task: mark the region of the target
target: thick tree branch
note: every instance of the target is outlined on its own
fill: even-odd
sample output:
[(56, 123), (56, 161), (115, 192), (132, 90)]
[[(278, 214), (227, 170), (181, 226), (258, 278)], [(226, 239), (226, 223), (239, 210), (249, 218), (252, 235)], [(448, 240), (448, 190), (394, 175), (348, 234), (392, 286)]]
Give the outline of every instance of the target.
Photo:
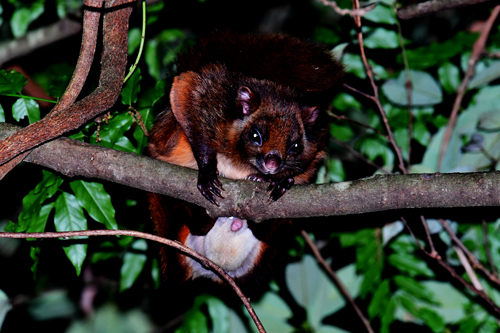
[(432, 14), (441, 11), (461, 7), (468, 6), (484, 2), (491, 1), (489, 0), (432, 0), (430, 1), (424, 2), (407, 6), (398, 10), (397, 14), (399, 18), (405, 20), (419, 17)]
[[(380, 176), (359, 180), (334, 184), (312, 185), (296, 185), (281, 199), (271, 204), (268, 203), (267, 185), (248, 181), (233, 181), (221, 179), (226, 190), (224, 194), (226, 199), (220, 201), (220, 208), (210, 204), (199, 192), (196, 186), (197, 172), (146, 157), (105, 148), (65, 138), (61, 138), (42, 145), (34, 150), (25, 161), (37, 164), (71, 177), (78, 176), (107, 180), (151, 192), (167, 195), (191, 202), (206, 208), (210, 216), (237, 216), (257, 221), (273, 218), (291, 218), (356, 214), (399, 209), (500, 206), (500, 172), (478, 173), (432, 174), (419, 174)], [(0, 139), (19, 129), (11, 125), (0, 123)]]
[[(131, 6), (120, 7), (136, 0), (118, 0), (110, 4), (106, 3), (107, 8), (117, 6), (104, 14), (103, 31), (103, 50), (101, 64), (101, 73), (99, 85), (94, 92), (82, 100), (60, 112), (55, 112), (35, 123), (17, 132), (13, 135), (0, 141), (0, 164), (7, 162), (16, 156), (42, 143), (57, 137), (71, 130), (79, 127), (112, 106), (120, 94), (124, 79), (127, 56), (128, 20), (132, 10)], [(88, 0), (92, 2), (97, 0)]]

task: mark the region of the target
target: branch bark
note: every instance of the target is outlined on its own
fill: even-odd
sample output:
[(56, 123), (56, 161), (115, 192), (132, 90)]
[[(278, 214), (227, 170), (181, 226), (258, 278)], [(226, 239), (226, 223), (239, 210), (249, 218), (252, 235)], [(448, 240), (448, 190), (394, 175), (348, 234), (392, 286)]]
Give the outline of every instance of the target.
[[(376, 176), (371, 178), (333, 184), (311, 185), (296, 185), (281, 199), (271, 204), (268, 203), (267, 184), (257, 183), (249, 181), (233, 181), (221, 178), (225, 191), (225, 199), (220, 201), (220, 208), (210, 204), (199, 192), (196, 186), (197, 171), (169, 164), (143, 156), (118, 151), (65, 138), (61, 138), (39, 146), (25, 160), (40, 165), (70, 177), (78, 176), (102, 179), (147, 191), (175, 197), (204, 207), (211, 216), (236, 216), (256, 221), (261, 221), (273, 218), (292, 218), (356, 214), (399, 209), (500, 206), (500, 173), (496, 172), (481, 173), (421, 174)], [(0, 139), (14, 132), (20, 128), (6, 124), (0, 124)]]
[[(57, 137), (71, 130), (79, 127), (109, 108), (114, 104), (120, 93), (123, 82), (127, 60), (127, 54), (128, 20), (132, 10), (132, 6), (121, 6), (136, 0), (118, 0), (110, 4), (106, 1), (106, 8), (111, 9), (104, 14), (103, 32), (104, 30), (103, 42), (104, 46), (101, 63), (101, 73), (99, 85), (94, 92), (82, 100), (59, 112), (54, 112), (41, 120), (17, 132), (13, 135), (0, 141), (0, 166), (20, 154), (47, 141)], [(101, 3), (96, 0), (89, 0), (89, 2)]]
[(456, 8), (472, 5), (489, 1), (491, 0), (433, 0), (408, 6), (407, 6), (397, 11), (398, 18), (405, 20), (419, 17), (432, 14), (441, 11)]

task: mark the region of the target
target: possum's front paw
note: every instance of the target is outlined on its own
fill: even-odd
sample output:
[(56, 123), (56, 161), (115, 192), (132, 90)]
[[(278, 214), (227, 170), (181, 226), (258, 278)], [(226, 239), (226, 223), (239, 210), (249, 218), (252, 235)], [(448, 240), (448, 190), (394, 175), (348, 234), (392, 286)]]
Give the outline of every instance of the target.
[(198, 182), (197, 186), (202, 195), (213, 204), (218, 205), (215, 196), (223, 199), (224, 197), (220, 194), (224, 189), (221, 182), (218, 180), (216, 172), (200, 172), (198, 176)]
[(278, 181), (276, 181), (272, 180), (271, 183), (266, 191), (270, 192), (270, 197), (271, 201), (275, 201), (282, 197), (285, 192), (291, 188), (294, 183), (294, 178), (285, 178)]

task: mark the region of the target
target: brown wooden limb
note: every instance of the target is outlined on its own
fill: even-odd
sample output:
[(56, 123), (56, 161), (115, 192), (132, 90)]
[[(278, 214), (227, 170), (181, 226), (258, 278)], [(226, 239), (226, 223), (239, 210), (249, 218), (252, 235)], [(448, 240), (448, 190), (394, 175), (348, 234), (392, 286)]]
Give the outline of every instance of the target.
[(440, 149), (437, 164), (437, 171), (440, 171), (443, 158), (449, 143), (453, 130), (455, 127), (459, 110), (468, 85), (473, 76), (474, 76), (476, 64), (485, 49), (485, 45), (493, 24), (500, 13), (500, 5), (497, 5), (493, 10), (490, 16), (484, 25), (484, 26), (479, 37), (474, 44), (472, 52), (468, 62), (468, 67), (465, 75), (457, 90), (457, 94), (450, 116)]
[(70, 19), (66, 18), (52, 24), (27, 33), (24, 37), (6, 42), (0, 43), (0, 67), (8, 61), (25, 55), (36, 49), (75, 34), (79, 32), (82, 28), (81, 24)]
[[(49, 114), (55, 113), (67, 108), (72, 104), (73, 104), (80, 92), (85, 82), (93, 60), (95, 51), (100, 15), (102, 14), (98, 11), (84, 10), (83, 28), (84, 26), (81, 47), (79, 58), (71, 80), (65, 92), (55, 107), (51, 111)], [(18, 164), (23, 161), (30, 151), (27, 151), (0, 166), (0, 180)], [(85, 0), (85, 6), (97, 6), (100, 4), (93, 0)]]
[[(106, 180), (147, 191), (166, 195), (196, 204), (205, 208), (211, 217), (232, 216), (258, 221), (268, 220), (274, 218), (291, 218), (356, 214), (400, 209), (421, 208), (484, 207), (500, 206), (500, 172), (438, 174), (419, 174), (376, 176), (371, 178), (333, 184), (309, 185), (294, 185), (279, 201), (268, 204), (267, 184), (241, 180), (233, 181), (222, 178), (225, 199), (220, 201), (220, 207), (213, 206), (201, 195), (196, 186), (197, 171), (168, 164), (158, 160), (88, 144), (70, 139), (61, 138), (47, 143), (37, 148), (26, 158), (26, 162), (35, 163), (69, 176), (79, 176)], [(0, 138), (12, 133), (19, 128), (6, 124), (0, 124)]]
[(367, 331), (368, 332), (372, 333), (374, 332), (367, 318), (366, 318), (349, 293), (349, 292), (335, 272), (331, 268), (326, 262), (318, 249), (308, 234), (305, 230), (301, 230), (301, 233), (307, 244), (308, 244), (320, 265), (324, 268), (336, 286), (343, 296), (350, 304), (354, 309), (356, 313), (363, 323)]
[(5, 163), (21, 153), (59, 136), (71, 130), (79, 127), (113, 105), (120, 94), (126, 69), (127, 55), (128, 20), (132, 10), (131, 6), (120, 6), (134, 1), (132, 0), (121, 0), (112, 2), (106, 2), (106, 7), (119, 6), (115, 9), (105, 13), (103, 29), (104, 33), (104, 43), (101, 65), (101, 73), (99, 86), (92, 94), (68, 108), (63, 112), (56, 112), (29, 126), (0, 142), (0, 164)]
[(432, 14), (440, 11), (472, 5), (489, 1), (491, 0), (432, 0), (430, 1), (424, 2), (407, 6), (402, 8), (397, 11), (398, 18), (405, 20), (419, 17)]
[(263, 326), (251, 305), (248, 299), (230, 276), (220, 267), (204, 256), (184, 245), (179, 242), (142, 232), (127, 230), (88, 230), (86, 231), (52, 232), (34, 233), (18, 233), (0, 232), (0, 238), (19, 238), (23, 239), (32, 238), (57, 238), (68, 239), (72, 237), (99, 236), (130, 236), (154, 241), (174, 248), (197, 261), (205, 268), (214, 272), (232, 288), (240, 298), (248, 311), (260, 333), (266, 332)]

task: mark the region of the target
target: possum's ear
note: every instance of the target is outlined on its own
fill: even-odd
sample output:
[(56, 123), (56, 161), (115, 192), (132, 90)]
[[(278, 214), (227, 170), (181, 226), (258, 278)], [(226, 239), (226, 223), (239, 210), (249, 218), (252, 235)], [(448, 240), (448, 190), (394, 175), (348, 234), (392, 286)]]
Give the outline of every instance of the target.
[(188, 119), (190, 114), (189, 110), (193, 108), (193, 100), (191, 96), (192, 91), (194, 91), (199, 84), (201, 79), (197, 73), (190, 71), (184, 72), (174, 78), (170, 94), (170, 102), (173, 114), (183, 129), (186, 130), (188, 123), (193, 120)]
[(320, 108), (317, 106), (313, 106), (315, 107), (308, 107), (303, 110), (302, 111), (302, 116), (303, 122), (307, 124), (311, 124), (315, 122), (318, 117), (320, 112)]
[(241, 86), (238, 90), (236, 100), (238, 109), (241, 113), (242, 118), (243, 117), (247, 116), (253, 112), (259, 107), (260, 103), (260, 96), (249, 88), (245, 86)]

